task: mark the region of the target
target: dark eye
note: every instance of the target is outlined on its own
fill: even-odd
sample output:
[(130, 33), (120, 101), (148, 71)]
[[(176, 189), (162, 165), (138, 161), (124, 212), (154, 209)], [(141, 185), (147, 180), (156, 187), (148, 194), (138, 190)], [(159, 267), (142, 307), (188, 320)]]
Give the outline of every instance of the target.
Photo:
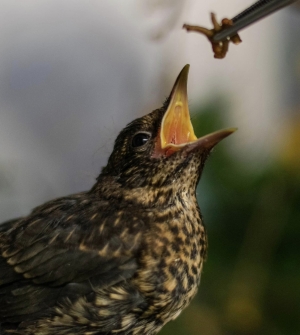
[(135, 134), (132, 140), (132, 147), (134, 148), (138, 148), (144, 146), (149, 140), (151, 136), (149, 133), (141, 132), (136, 134)]

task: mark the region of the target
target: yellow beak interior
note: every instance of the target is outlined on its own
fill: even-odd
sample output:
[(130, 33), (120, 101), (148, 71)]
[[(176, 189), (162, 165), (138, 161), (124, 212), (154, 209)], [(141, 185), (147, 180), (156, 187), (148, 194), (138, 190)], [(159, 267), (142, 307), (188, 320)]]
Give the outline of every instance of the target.
[(186, 144), (197, 140), (194, 131), (190, 118), (189, 108), (188, 107), (187, 86), (187, 82), (189, 69), (189, 65), (186, 65), (180, 73), (176, 81), (172, 91), (170, 100), (169, 105), (165, 114), (162, 121), (161, 129), (160, 134), (161, 144), (161, 148), (171, 147), (175, 149), (178, 148), (178, 149)]

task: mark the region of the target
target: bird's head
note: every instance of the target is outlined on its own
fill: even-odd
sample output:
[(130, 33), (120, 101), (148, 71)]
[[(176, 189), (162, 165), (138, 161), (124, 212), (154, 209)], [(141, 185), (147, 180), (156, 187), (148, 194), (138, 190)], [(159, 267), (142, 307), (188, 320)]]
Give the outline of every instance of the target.
[(116, 139), (113, 151), (109, 158), (107, 166), (103, 168), (100, 178), (107, 176), (114, 178), (122, 187), (132, 189), (146, 187), (158, 188), (176, 184), (195, 188), (201, 174), (205, 160), (213, 147), (224, 138), (233, 133), (235, 129), (225, 129), (197, 138), (194, 132), (189, 113), (187, 93), (187, 84), (189, 65), (186, 65), (178, 75), (170, 95), (163, 107), (133, 121), (122, 130)]

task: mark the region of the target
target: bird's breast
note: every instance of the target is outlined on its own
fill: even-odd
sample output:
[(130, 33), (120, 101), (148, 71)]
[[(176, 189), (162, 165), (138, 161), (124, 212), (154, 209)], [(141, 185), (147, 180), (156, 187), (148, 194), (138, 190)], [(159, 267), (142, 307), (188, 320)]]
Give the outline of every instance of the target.
[(145, 237), (144, 245), (140, 259), (140, 268), (135, 279), (136, 284), (151, 303), (151, 312), (156, 314), (158, 318), (160, 318), (166, 321), (173, 319), (180, 313), (183, 308), (187, 306), (196, 293), (200, 281), (200, 277), (206, 250), (206, 233), (200, 217), (199, 209), (196, 200), (191, 202), (178, 198), (173, 205), (164, 210), (159, 210), (152, 214), (151, 226)]

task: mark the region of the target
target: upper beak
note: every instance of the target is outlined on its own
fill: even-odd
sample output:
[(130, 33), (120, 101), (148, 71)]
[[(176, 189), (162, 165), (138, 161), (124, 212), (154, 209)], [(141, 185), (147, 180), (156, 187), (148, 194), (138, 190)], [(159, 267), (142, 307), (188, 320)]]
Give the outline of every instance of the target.
[(225, 129), (209, 134), (198, 139), (195, 134), (190, 118), (188, 103), (187, 88), (188, 74), (190, 66), (187, 64), (182, 70), (178, 76), (171, 92), (169, 104), (162, 120), (160, 131), (160, 145), (165, 153), (169, 152), (170, 154), (175, 151), (177, 151), (184, 147), (189, 151), (196, 149), (196, 148), (211, 149), (221, 140), (231, 134), (236, 130), (235, 128)]

